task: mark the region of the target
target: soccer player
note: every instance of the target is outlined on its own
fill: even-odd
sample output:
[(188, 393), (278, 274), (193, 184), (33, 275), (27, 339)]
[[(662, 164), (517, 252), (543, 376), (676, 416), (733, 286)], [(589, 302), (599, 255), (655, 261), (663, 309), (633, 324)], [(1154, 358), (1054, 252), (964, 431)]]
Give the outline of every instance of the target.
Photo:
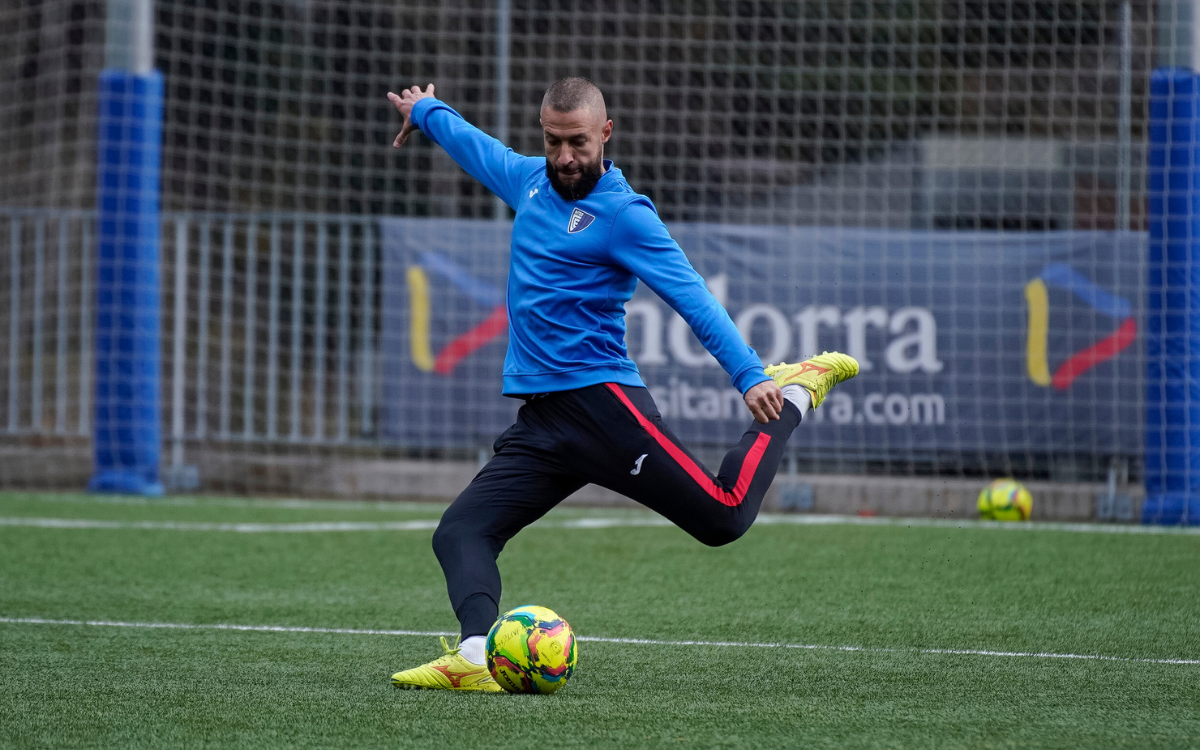
[[(592, 482), (621, 493), (658, 512), (706, 545), (719, 546), (737, 540), (752, 524), (781, 460), (786, 441), (808, 410), (820, 405), (831, 387), (858, 374), (858, 363), (850, 356), (828, 352), (799, 364), (764, 367), (668, 232), (649, 199), (636, 193), (603, 152), (613, 130), (600, 90), (586, 78), (572, 77), (556, 81), (545, 93), (541, 109), (545, 158), (523, 157), (464, 121), (458, 113), (434, 97), (434, 84), (387, 95), (404, 119), (393, 146), (399, 148), (416, 129), (441, 146), (458, 164), (515, 210), (507, 294), (509, 342), (503, 373), (503, 395), (525, 400), (515, 423), (495, 441), (494, 456), (444, 514), (433, 536), (433, 548), (446, 576), (450, 600), (461, 626), (460, 643), (432, 662), (391, 676), (397, 687), (500, 692), (485, 665), (485, 637), (498, 615), (501, 582), (496, 560), (507, 541), (582, 486)], [(625, 347), (624, 307), (640, 279), (680, 314), (742, 393), (755, 422), (725, 458), (715, 478), (666, 428)]]

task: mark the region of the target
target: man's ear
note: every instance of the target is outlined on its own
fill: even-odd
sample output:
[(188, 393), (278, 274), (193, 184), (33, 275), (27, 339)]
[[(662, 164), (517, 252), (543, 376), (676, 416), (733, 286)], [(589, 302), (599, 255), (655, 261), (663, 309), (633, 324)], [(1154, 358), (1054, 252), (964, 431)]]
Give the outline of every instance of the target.
[(602, 130), (602, 142), (607, 143), (611, 136), (612, 131), (613, 127), (613, 120), (607, 120)]

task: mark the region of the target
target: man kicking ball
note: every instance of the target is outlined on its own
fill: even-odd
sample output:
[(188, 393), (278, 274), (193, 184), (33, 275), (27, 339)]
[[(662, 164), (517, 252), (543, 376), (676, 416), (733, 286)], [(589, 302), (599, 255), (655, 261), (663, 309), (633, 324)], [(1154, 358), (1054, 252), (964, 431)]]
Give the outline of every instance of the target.
[[(594, 483), (626, 495), (662, 515), (706, 545), (719, 546), (740, 538), (754, 521), (781, 460), (786, 441), (809, 409), (819, 407), (831, 387), (858, 374), (858, 362), (841, 353), (826, 353), (799, 364), (764, 367), (666, 229), (650, 200), (636, 193), (602, 152), (612, 132), (601, 91), (586, 78), (570, 77), (555, 82), (546, 92), (540, 109), (546, 158), (523, 157), (464, 121), (455, 111), (434, 97), (434, 86), (387, 94), (404, 119), (393, 146), (399, 148), (416, 129), (437, 143), (463, 168), (515, 210), (507, 294), (509, 342), (503, 373), (503, 395), (524, 399), (515, 424), (496, 439), (494, 456), (444, 514), (433, 536), (433, 548), (446, 576), (450, 600), (461, 626), (460, 644), (434, 661), (391, 676), (397, 687), (500, 692), (486, 667), (485, 636), (497, 618), (502, 586), (496, 560), (507, 541), (584, 485)], [(756, 421), (724, 459), (716, 477), (710, 474), (666, 427), (625, 346), (624, 308), (640, 279), (680, 314), (732, 379)]]

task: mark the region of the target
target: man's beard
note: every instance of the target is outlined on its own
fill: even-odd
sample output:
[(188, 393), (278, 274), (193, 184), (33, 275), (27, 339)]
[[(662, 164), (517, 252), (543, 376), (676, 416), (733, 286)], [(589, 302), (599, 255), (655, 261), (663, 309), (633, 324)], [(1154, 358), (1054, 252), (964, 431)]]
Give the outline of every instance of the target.
[(556, 192), (566, 201), (576, 201), (587, 197), (597, 184), (602, 175), (602, 159), (597, 159), (595, 162), (581, 166), (577, 180), (572, 184), (568, 185), (561, 181), (557, 170), (547, 159), (546, 170), (548, 178)]

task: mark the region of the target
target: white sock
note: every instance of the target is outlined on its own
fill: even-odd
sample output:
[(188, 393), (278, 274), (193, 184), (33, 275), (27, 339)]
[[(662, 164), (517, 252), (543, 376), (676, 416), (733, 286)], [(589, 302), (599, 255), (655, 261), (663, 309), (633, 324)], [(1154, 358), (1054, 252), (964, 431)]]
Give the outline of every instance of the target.
[(460, 650), (460, 655), (467, 661), (477, 665), (482, 665), (486, 663), (486, 652), (485, 650), (486, 640), (484, 636), (472, 636), (461, 641), (459, 646)]
[(801, 419), (807, 414), (811, 407), (811, 395), (808, 390), (799, 385), (793, 384), (783, 386), (782, 393), (785, 399), (793, 403), (800, 410)]

